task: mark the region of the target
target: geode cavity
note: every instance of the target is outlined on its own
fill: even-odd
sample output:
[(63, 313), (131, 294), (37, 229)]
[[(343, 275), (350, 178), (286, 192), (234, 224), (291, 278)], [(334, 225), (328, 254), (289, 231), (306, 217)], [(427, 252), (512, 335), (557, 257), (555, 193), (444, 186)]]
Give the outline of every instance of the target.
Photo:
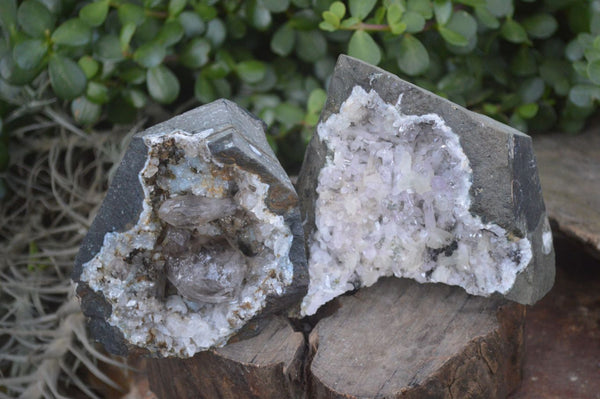
[(468, 293), (485, 296), (497, 293), (524, 304), (534, 303), (550, 289), (554, 280), (554, 256), (550, 229), (544, 206), (530, 137), (496, 121), (470, 111), (406, 82), (383, 70), (347, 56), (341, 56), (332, 77), (327, 101), (316, 132), (308, 148), (298, 183), (309, 255), (309, 291), (302, 304), (302, 314), (312, 315), (322, 304), (347, 291), (374, 284), (381, 276), (407, 277), (422, 282), (439, 282), (463, 287)]
[(299, 302), (306, 291), (307, 279), (303, 237), (296, 192), (266, 141), (263, 123), (230, 101), (219, 100), (155, 126), (135, 136), (115, 176), (100, 210), (78, 254), (74, 276), (84, 312), (89, 317), (93, 333), (112, 353), (123, 354), (135, 347), (165, 356), (189, 357), (200, 351), (223, 344), (237, 331), (257, 315), (284, 310)]

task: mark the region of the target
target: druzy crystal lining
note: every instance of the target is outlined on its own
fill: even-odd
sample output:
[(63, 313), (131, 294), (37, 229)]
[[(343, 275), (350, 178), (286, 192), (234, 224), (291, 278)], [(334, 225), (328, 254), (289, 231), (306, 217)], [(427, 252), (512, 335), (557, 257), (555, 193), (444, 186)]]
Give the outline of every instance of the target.
[(357, 85), (337, 113), (332, 115), (318, 126), (316, 133), (326, 146), (328, 155), (324, 166), (319, 173), (315, 209), (315, 231), (309, 239), (309, 291), (302, 304), (302, 314), (314, 314), (321, 305), (343, 293), (361, 286), (371, 286), (382, 276), (408, 277), (421, 282), (440, 282), (463, 287), (468, 293), (487, 296), (494, 292), (506, 293), (512, 286), (518, 273), (528, 265), (532, 257), (531, 245), (528, 239), (514, 236), (496, 224), (482, 222), (481, 218), (470, 213), (471, 168), (457, 136), (438, 115), (402, 115), (394, 105), (384, 102), (375, 91), (367, 92)]
[(269, 211), (265, 203), (269, 187), (257, 175), (233, 165), (222, 165), (212, 157), (204, 139), (211, 130), (193, 135), (182, 131), (145, 136), (144, 141), (148, 149), (148, 160), (138, 176), (144, 192), (143, 209), (135, 226), (124, 232), (106, 233), (101, 251), (84, 265), (81, 280), (87, 282), (92, 289), (103, 294), (113, 309), (108, 322), (121, 330), (127, 341), (166, 356), (188, 357), (199, 351), (224, 344), (226, 340), (264, 307), (268, 294), (279, 294), (292, 282), (293, 268), (289, 255), (293, 237), (282, 216)]

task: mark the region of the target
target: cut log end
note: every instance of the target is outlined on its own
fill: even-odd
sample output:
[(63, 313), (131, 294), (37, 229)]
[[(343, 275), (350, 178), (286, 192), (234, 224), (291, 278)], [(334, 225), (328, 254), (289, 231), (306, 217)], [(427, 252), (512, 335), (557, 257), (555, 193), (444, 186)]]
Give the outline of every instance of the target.
[(469, 296), (460, 288), (438, 285), (420, 285), (407, 280), (385, 279), (374, 286), (340, 299), (340, 308), (335, 315), (320, 321), (310, 335), (310, 355), (312, 359), (309, 372), (311, 397), (324, 398), (503, 398), (520, 384), (525, 307), (502, 300)]
[(335, 312), (323, 316), (309, 334), (308, 350), (302, 333), (294, 331), (287, 320), (275, 317), (267, 321), (264, 328), (256, 336), (229, 344), (223, 348), (201, 353), (190, 359), (150, 359), (149, 375), (151, 387), (159, 398), (408, 398), (504, 398), (520, 384), (525, 307), (502, 299), (469, 296), (461, 288), (435, 284), (422, 285), (406, 279), (384, 278), (373, 286), (337, 299)]
[(220, 398), (227, 399), (250, 398), (268, 398), (276, 399), (301, 396), (302, 362), (305, 347), (303, 335), (293, 331), (288, 321), (275, 317), (267, 321), (259, 334), (251, 338), (229, 344), (223, 348), (199, 353), (188, 359), (169, 358), (161, 359), (149, 359), (149, 367), (148, 371), (151, 389), (161, 398)]

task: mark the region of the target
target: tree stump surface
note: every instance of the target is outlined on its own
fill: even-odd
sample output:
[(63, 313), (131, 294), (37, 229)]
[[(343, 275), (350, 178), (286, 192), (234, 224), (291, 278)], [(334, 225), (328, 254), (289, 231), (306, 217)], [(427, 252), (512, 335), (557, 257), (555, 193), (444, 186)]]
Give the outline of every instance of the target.
[(268, 321), (259, 334), (251, 338), (229, 344), (223, 348), (199, 353), (188, 359), (169, 358), (161, 359), (149, 359), (148, 372), (151, 389), (160, 398), (215, 398), (232, 399), (255, 398), (277, 399), (301, 396), (301, 388), (302, 360), (305, 347), (303, 334), (294, 331), (286, 319), (275, 317)]
[(534, 145), (545, 202), (549, 217), (556, 227), (565, 234), (585, 244), (595, 257), (600, 257), (600, 123), (595, 128), (581, 135), (573, 136), (564, 134), (544, 135), (535, 138)]
[(190, 359), (150, 359), (148, 373), (152, 390), (161, 398), (422, 398), (504, 398), (520, 384), (523, 335), (524, 306), (501, 299), (470, 296), (461, 288), (435, 284), (422, 285), (406, 279), (384, 278), (373, 286), (339, 298), (328, 309), (335, 309), (333, 314), (321, 318), (309, 334), (307, 350), (303, 334), (294, 330), (285, 318), (272, 318), (257, 336), (214, 350), (200, 353)]
[(406, 279), (387, 278), (380, 281), (374, 286), (339, 299), (340, 307), (335, 314), (320, 321), (310, 335), (310, 397), (323, 398), (504, 398), (520, 384), (523, 335), (524, 307), (504, 300), (470, 296), (460, 288), (436, 284), (422, 285)]

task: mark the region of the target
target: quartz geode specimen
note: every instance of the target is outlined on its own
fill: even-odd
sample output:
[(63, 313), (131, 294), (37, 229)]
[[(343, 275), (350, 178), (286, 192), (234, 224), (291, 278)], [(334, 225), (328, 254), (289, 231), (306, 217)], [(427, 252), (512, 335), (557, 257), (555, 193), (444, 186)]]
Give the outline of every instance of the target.
[(300, 309), (303, 315), (311, 315), (324, 303), (347, 291), (374, 284), (381, 276), (407, 277), (422, 282), (439, 282), (463, 287), (468, 293), (486, 296), (497, 293), (524, 304), (534, 303), (550, 289), (554, 280), (554, 256), (550, 229), (544, 206), (530, 137), (489, 118), (476, 114), (406, 82), (383, 70), (347, 56), (341, 56), (331, 79), (328, 98), (320, 122), (307, 151), (297, 187), (301, 202), (309, 257), (309, 289)]
[(220, 100), (186, 113), (135, 135), (115, 176), (105, 199), (77, 257), (74, 274), (83, 310), (89, 318), (92, 332), (112, 353), (123, 354), (134, 347), (164, 356), (189, 357), (199, 351), (221, 345), (251, 319), (269, 312), (281, 311), (299, 303), (306, 291), (307, 279), (305, 251), (297, 196), (290, 181), (267, 143), (262, 122), (230, 101)]

